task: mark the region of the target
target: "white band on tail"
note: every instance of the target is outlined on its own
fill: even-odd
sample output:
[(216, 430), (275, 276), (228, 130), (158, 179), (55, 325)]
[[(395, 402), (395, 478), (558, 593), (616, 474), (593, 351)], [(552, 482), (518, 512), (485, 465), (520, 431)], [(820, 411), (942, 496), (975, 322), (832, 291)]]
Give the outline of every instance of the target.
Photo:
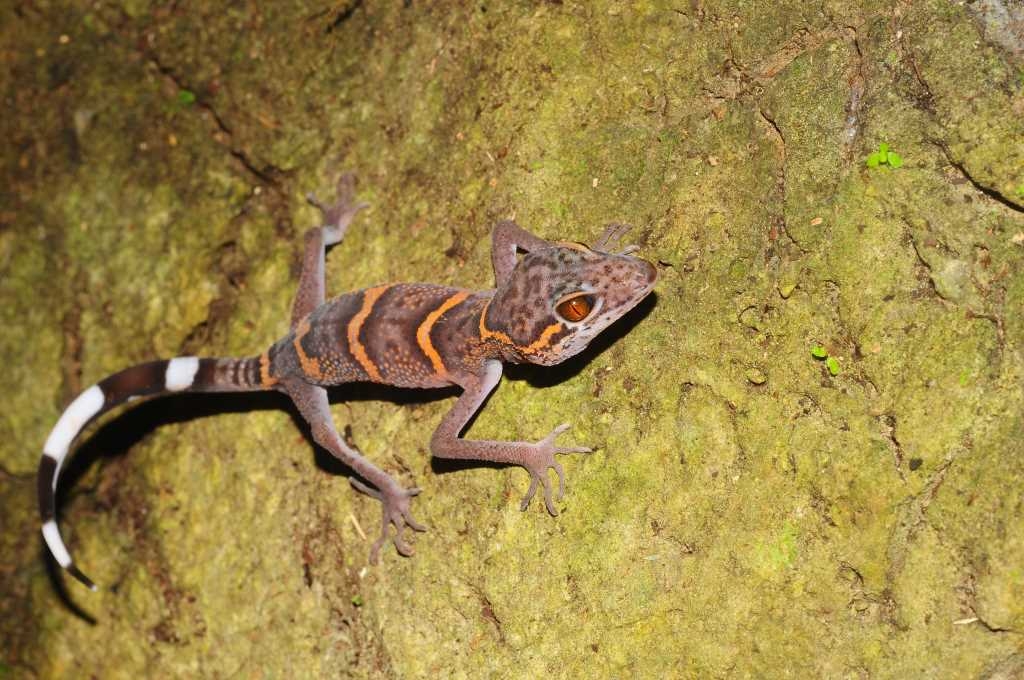
[(67, 568), (72, 562), (70, 555), (61, 538), (55, 521), (52, 519), (43, 524), (42, 529), (43, 536), (46, 543), (54, 557), (62, 568)]
[(165, 377), (165, 388), (170, 391), (180, 391), (189, 388), (193, 383), (199, 367), (199, 359), (196, 357), (178, 357), (170, 360), (167, 367)]
[[(54, 427), (44, 445), (44, 453), (55, 459), (59, 470), (73, 440), (90, 419), (102, 409), (105, 399), (104, 395), (99, 386), (94, 385), (77, 397), (65, 410)], [(57, 481), (55, 473), (54, 483)]]

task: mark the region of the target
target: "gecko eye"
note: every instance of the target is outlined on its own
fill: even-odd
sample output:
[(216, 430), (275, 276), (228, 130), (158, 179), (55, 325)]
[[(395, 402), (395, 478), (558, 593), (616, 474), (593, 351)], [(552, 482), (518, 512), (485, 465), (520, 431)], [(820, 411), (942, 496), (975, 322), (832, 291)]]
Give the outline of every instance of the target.
[(556, 305), (556, 311), (561, 317), (570, 322), (578, 322), (583, 320), (590, 314), (594, 307), (594, 299), (591, 295), (581, 294), (564, 300)]

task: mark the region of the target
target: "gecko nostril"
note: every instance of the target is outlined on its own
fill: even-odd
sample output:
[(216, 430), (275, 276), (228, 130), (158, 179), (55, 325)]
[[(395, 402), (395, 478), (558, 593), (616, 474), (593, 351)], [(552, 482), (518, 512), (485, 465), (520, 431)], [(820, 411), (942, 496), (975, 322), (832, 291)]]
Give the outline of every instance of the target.
[(651, 262), (643, 261), (644, 269), (642, 275), (647, 286), (650, 286), (654, 284), (659, 276), (657, 270)]

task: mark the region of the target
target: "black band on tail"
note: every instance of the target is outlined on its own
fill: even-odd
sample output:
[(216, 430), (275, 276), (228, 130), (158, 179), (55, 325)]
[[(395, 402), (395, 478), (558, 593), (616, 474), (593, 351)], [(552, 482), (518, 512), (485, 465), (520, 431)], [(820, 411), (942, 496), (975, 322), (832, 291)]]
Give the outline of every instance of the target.
[(259, 381), (259, 358), (239, 359), (199, 359), (195, 357), (178, 357), (173, 359), (139, 364), (107, 377), (78, 396), (64, 411), (47, 439), (39, 465), (37, 490), (43, 537), (52, 554), (63, 569), (94, 591), (96, 585), (76, 567), (56, 527), (56, 489), (60, 469), (76, 437), (91, 420), (130, 399), (183, 391), (214, 392), (237, 392), (263, 389)]

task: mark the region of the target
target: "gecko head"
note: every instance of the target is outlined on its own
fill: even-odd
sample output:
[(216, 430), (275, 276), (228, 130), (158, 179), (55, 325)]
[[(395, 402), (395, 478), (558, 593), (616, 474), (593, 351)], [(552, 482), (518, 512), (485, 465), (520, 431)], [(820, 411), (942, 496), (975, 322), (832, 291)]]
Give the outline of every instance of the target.
[[(481, 336), (499, 338), (512, 359), (543, 365), (555, 365), (579, 353), (600, 333), (634, 307), (650, 293), (657, 279), (657, 271), (651, 263), (630, 255), (631, 247), (620, 253), (607, 252), (575, 243), (554, 243), (551, 247), (535, 250), (522, 257), (505, 284), (497, 290), (481, 322)], [(604, 245), (608, 239), (604, 237), (598, 242)]]

